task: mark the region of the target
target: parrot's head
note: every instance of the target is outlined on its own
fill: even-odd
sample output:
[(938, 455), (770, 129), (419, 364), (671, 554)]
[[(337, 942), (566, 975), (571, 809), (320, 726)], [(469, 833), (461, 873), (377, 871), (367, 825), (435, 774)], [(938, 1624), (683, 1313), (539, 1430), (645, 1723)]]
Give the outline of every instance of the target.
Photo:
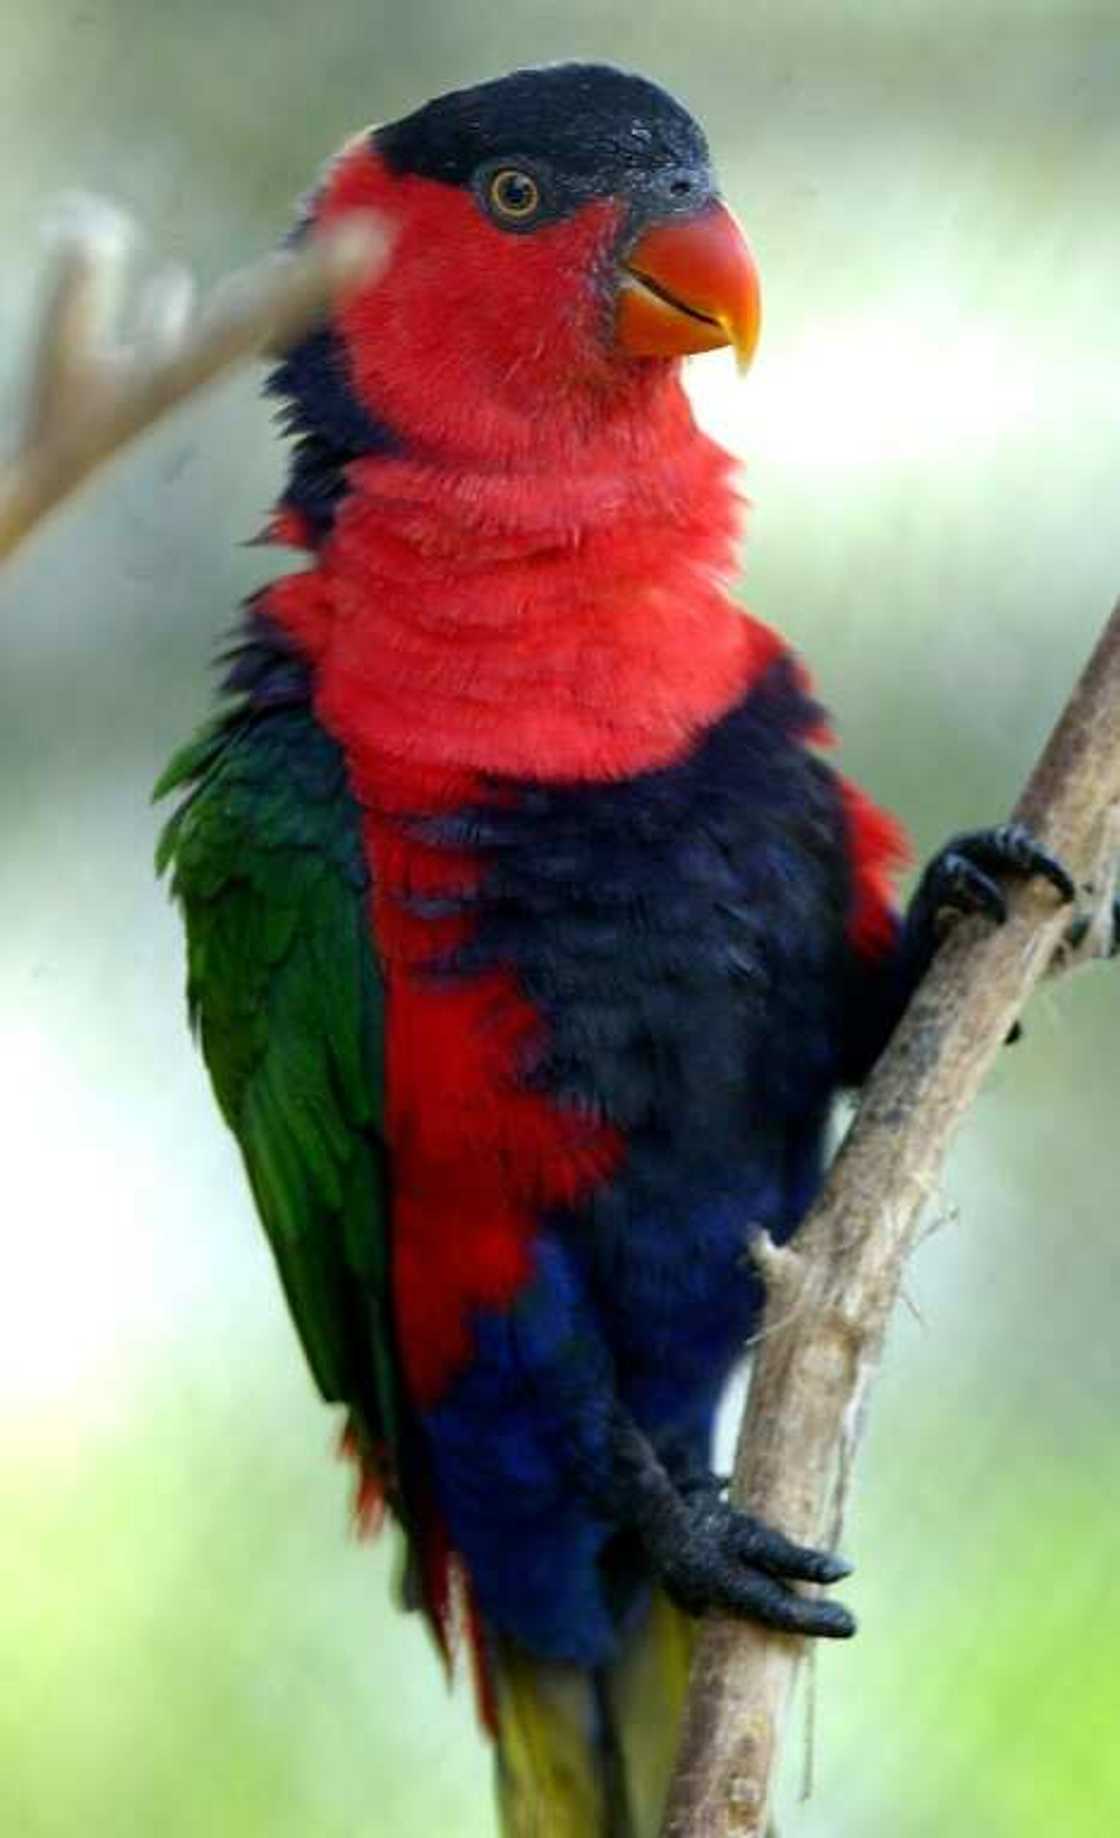
[(684, 355), (732, 345), (744, 364), (753, 352), (759, 329), (759, 285), (749, 246), (718, 190), (703, 132), (687, 111), (655, 83), (607, 66), (574, 63), (530, 69), (440, 97), (400, 120), (361, 134), (344, 147), (308, 208), (305, 234), (361, 209), (379, 212), (393, 230), (388, 270), (337, 306), (332, 324), (359, 408), (413, 443), (508, 452), (532, 441), (541, 451), (541, 428), (550, 416), (570, 431), (657, 392)]

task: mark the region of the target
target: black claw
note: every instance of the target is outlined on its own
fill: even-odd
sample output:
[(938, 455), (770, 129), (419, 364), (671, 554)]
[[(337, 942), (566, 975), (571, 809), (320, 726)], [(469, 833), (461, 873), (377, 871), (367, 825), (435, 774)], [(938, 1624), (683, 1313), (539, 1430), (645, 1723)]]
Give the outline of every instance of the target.
[(811, 1605), (815, 1611), (811, 1625), (804, 1630), (825, 1638), (843, 1639), (853, 1638), (858, 1629), (858, 1623), (854, 1615), (841, 1603), (826, 1599), (816, 1601)]
[(1064, 902), (1069, 903), (1076, 898), (1076, 888), (1073, 880), (1061, 862), (1037, 843), (1023, 824), (1007, 824), (991, 833), (994, 849), (1001, 860), (993, 865), (1001, 865), (1028, 875), (1039, 876), (1049, 881)]
[(851, 1561), (837, 1553), (818, 1553), (818, 1569), (816, 1579), (820, 1583), (829, 1584), (841, 1581), (853, 1574), (854, 1566)]
[(998, 883), (961, 849), (950, 849), (941, 860), (942, 883), (938, 890), (940, 896), (939, 905), (952, 907), (964, 913), (979, 913), (991, 918), (995, 924), (1005, 923), (1007, 916), (1006, 897)]
[(732, 1513), (729, 1540), (736, 1552), (744, 1561), (781, 1577), (827, 1584), (835, 1582), (850, 1574), (852, 1566), (836, 1555), (795, 1543), (775, 1529), (748, 1515)]
[(850, 1566), (843, 1558), (795, 1543), (781, 1533), (722, 1501), (714, 1483), (706, 1488), (694, 1485), (688, 1492), (677, 1494), (670, 1510), (663, 1495), (656, 1514), (643, 1528), (649, 1553), (668, 1593), (683, 1607), (694, 1614), (711, 1607), (749, 1616), (790, 1632), (833, 1638), (848, 1638), (855, 1630), (854, 1618), (840, 1604), (797, 1592), (789, 1583), (799, 1581), (828, 1584), (850, 1574)]
[(855, 1619), (844, 1606), (834, 1601), (801, 1595), (764, 1572), (747, 1570), (740, 1573), (722, 1605), (786, 1632), (822, 1638), (850, 1638), (856, 1631)]
[(1011, 823), (991, 829), (970, 833), (956, 840), (952, 847), (963, 849), (974, 863), (991, 872), (1015, 873), (1026, 877), (1038, 876), (1049, 881), (1064, 902), (1072, 902), (1076, 894), (1075, 884), (1061, 862), (1038, 843), (1024, 824)]
[(1040, 858), (1034, 863), (1033, 872), (1048, 880), (1058, 893), (1063, 903), (1068, 904), (1076, 899), (1076, 887), (1070, 875), (1061, 863), (1056, 858), (1040, 853)]
[(920, 927), (932, 937), (937, 912), (949, 909), (964, 914), (981, 914), (999, 925), (1007, 918), (1007, 900), (997, 876), (1040, 877), (1048, 881), (1064, 902), (1075, 899), (1075, 885), (1063, 865), (1036, 842), (1024, 825), (1013, 823), (954, 837), (930, 863), (923, 878), (915, 908)]

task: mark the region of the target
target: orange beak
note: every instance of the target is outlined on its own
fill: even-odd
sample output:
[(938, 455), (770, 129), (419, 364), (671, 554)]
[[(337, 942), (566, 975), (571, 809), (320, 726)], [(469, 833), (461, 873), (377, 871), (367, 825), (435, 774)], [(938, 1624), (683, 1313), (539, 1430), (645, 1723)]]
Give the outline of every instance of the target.
[(629, 355), (667, 357), (686, 355), (733, 345), (741, 371), (747, 367), (757, 344), (761, 320), (759, 278), (751, 250), (732, 212), (717, 199), (689, 219), (664, 221), (645, 232), (624, 258), (616, 321), (617, 345)]

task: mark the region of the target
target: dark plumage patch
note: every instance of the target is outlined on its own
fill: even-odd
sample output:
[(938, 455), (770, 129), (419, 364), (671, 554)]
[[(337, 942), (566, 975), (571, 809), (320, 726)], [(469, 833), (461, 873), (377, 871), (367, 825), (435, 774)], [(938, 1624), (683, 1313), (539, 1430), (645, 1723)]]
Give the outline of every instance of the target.
[[(680, 762), (612, 784), (500, 784), (495, 802), (439, 820), (424, 833), (477, 851), (485, 867), (467, 905), (478, 913), (470, 942), (433, 974), (458, 976), (509, 965), (544, 1022), (538, 1056), (521, 1074), (562, 1105), (604, 1118), (623, 1132), (628, 1151), (621, 1172), (562, 1226), (586, 1258), (621, 1370), (640, 1384), (659, 1354), (649, 1319), (669, 1301), (676, 1386), (692, 1361), (707, 1402), (747, 1330), (758, 1292), (740, 1265), (747, 1228), (761, 1222), (782, 1237), (795, 1225), (816, 1184), (825, 1109), (845, 1070), (851, 959), (845, 930), (852, 889), (842, 804), (834, 774), (803, 745), (819, 716), (786, 657)], [(636, 1285), (665, 1293), (636, 1298)]]
[(241, 623), (219, 661), (227, 666), (221, 680), (221, 690), (236, 700), (225, 724), (237, 725), (250, 715), (257, 715), (271, 709), (290, 707), (310, 710), (312, 693), (310, 667), (294, 642), (262, 611), (259, 594), (246, 603)]
[(499, 800), (435, 822), (438, 837), (477, 849), (487, 864), (476, 893), (479, 915), (475, 937), (456, 959), (459, 972), (515, 963), (525, 989), (548, 1022), (549, 1048), (530, 1075), (563, 1102), (596, 1108), (624, 1129), (666, 1130), (686, 1142), (692, 1133), (716, 1159), (757, 1127), (758, 1112), (803, 1110), (836, 1082), (838, 999), (850, 889), (842, 810), (833, 775), (802, 743), (819, 716), (786, 656), (682, 761), (611, 784), (501, 784)]
[(265, 385), (266, 393), (283, 400), (279, 419), (284, 433), (295, 437), (288, 480), (281, 498), (282, 507), (302, 514), (317, 540), (329, 533), (345, 488), (345, 468), (353, 459), (374, 454), (390, 454), (400, 449), (395, 433), (371, 414), (361, 402), (348, 375), (348, 362), (343, 342), (331, 326), (322, 326), (295, 345), (274, 368)]
[(373, 146), (392, 171), (465, 187), (498, 162), (528, 163), (545, 190), (545, 207), (534, 224), (567, 215), (592, 198), (629, 197), (638, 211), (694, 210), (714, 191), (709, 151), (703, 132), (687, 110), (662, 88), (647, 79), (604, 64), (566, 63), (520, 70), (502, 78), (435, 98), (407, 117), (374, 131)]

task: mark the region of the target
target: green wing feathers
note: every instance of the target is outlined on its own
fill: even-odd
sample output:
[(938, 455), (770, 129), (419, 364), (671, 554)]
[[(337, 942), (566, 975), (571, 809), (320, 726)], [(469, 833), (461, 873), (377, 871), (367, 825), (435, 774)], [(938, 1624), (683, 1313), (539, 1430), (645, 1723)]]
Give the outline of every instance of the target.
[(188, 1004), (223, 1115), (238, 1139), (254, 1196), (311, 1369), (325, 1398), (350, 1405), (362, 1440), (397, 1461), (401, 1412), (392, 1342), (383, 1148), (382, 991), (369, 936), (368, 883), (358, 816), (340, 751), (304, 705), (233, 717), (212, 727), (173, 760), (155, 792), (185, 794), (163, 833), (157, 861), (184, 913), (188, 945)]

